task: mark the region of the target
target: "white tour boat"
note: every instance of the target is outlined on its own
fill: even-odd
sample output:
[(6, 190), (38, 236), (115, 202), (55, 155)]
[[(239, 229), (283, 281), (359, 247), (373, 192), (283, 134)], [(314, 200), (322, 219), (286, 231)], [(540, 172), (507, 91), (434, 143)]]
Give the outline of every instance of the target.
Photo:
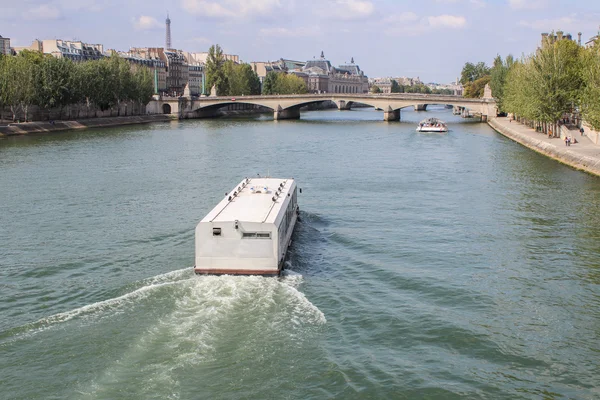
[(200, 221), (195, 230), (195, 274), (270, 275), (278, 275), (282, 269), (285, 257), (298, 216), (297, 191), (296, 182), (292, 179), (260, 178), (246, 178), (230, 192), (226, 194), (224, 199)]
[(416, 130), (419, 132), (447, 132), (448, 130), (446, 123), (436, 118), (429, 118), (420, 122)]

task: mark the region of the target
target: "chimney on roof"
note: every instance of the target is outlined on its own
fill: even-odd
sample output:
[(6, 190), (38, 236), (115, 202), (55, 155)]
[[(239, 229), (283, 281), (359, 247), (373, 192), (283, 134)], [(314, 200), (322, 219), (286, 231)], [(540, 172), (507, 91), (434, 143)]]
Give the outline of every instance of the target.
[(355, 62), (354, 63), (354, 59), (352, 56), (351, 60), (351, 64), (354, 64)]
[(325, 58), (323, 50), (321, 53), (321, 57), (320, 55), (321, 59), (323, 59)]

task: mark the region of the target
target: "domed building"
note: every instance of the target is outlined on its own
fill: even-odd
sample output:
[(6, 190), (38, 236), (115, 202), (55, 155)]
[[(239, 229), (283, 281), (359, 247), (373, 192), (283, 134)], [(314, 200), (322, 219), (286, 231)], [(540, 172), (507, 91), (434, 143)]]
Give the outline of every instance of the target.
[(309, 93), (355, 93), (357, 94), (368, 93), (368, 78), (355, 62), (353, 58), (349, 64), (343, 65), (336, 67), (332, 66), (329, 60), (326, 59), (322, 51), (320, 58), (307, 61), (305, 65), (301, 70), (292, 71), (305, 79)]

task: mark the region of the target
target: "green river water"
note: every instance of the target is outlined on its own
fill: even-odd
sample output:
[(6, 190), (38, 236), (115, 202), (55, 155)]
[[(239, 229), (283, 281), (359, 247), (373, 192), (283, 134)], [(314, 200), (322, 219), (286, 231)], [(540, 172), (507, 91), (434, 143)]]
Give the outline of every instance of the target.
[[(451, 110), (439, 108), (423, 113), (402, 110), (402, 122), (384, 123), (382, 113), (372, 109), (304, 112), (300, 121), (274, 121), (268, 116), (197, 120), (0, 139), (0, 399), (600, 399), (600, 180), (547, 159), (497, 134), (489, 126), (452, 116)], [(299, 198), (302, 221), (297, 226), (283, 277), (202, 277), (193, 275), (195, 225), (241, 178), (258, 174), (295, 178), (304, 192)], [(451, 130), (445, 135), (415, 133), (417, 122), (432, 115), (447, 121)]]

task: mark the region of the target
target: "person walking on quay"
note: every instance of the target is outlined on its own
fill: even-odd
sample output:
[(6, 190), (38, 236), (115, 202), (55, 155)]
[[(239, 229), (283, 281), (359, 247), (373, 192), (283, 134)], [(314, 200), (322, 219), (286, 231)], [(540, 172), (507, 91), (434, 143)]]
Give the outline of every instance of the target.
[(565, 143), (565, 146), (568, 146), (568, 138), (566, 135), (564, 139)]

